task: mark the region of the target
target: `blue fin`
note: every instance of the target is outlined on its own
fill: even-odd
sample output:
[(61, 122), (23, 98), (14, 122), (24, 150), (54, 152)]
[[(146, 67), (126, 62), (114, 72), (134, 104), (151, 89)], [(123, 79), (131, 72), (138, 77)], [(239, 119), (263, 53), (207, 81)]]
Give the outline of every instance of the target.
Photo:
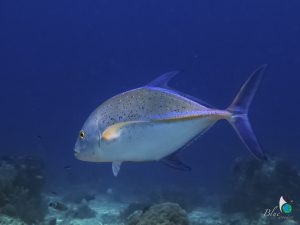
[(256, 92), (266, 68), (266, 65), (263, 65), (254, 72), (250, 77), (244, 84), (230, 106), (226, 110), (232, 113), (232, 117), (229, 121), (236, 131), (242, 141), (253, 155), (260, 159), (266, 160), (267, 158), (261, 148), (253, 131), (250, 123), (248, 119), (248, 110)]
[(180, 95), (191, 100), (200, 104), (207, 107), (214, 108), (216, 108), (202, 100), (190, 95), (184, 93), (173, 89), (168, 86), (168, 83), (177, 75), (183, 72), (183, 70), (175, 70), (166, 73), (160, 76), (145, 86), (150, 87), (156, 87), (163, 88)]
[(178, 74), (182, 72), (182, 70), (173, 70), (175, 71), (171, 71), (164, 74), (160, 76), (145, 86), (154, 87), (159, 87), (168, 89), (168, 84), (171, 80), (174, 77)]
[(166, 157), (161, 160), (162, 163), (168, 166), (178, 170), (187, 171), (191, 171), (191, 167), (190, 167), (182, 162), (178, 157), (176, 153), (172, 154), (171, 155)]
[(114, 161), (113, 163), (112, 161), (112, 169), (114, 176), (117, 176), (120, 170), (122, 162), (118, 161)]

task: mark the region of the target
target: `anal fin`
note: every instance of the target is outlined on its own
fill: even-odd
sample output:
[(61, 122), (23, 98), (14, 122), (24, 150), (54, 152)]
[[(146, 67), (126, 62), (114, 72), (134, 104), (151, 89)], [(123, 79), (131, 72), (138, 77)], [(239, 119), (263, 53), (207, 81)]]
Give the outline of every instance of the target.
[(175, 169), (185, 171), (191, 171), (191, 167), (190, 167), (182, 162), (178, 157), (176, 153), (174, 154), (173, 154), (162, 159), (161, 162), (166, 165)]

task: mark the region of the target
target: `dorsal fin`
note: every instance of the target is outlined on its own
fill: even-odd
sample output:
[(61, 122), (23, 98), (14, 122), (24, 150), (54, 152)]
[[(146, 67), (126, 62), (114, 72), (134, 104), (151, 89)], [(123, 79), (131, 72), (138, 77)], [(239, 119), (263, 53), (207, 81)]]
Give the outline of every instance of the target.
[(183, 72), (183, 70), (175, 70), (166, 73), (158, 77), (154, 80), (145, 86), (150, 87), (156, 87), (163, 88), (176, 93), (185, 97), (202, 105), (207, 107), (214, 108), (216, 108), (209, 104), (204, 101), (192, 96), (176, 90), (172, 88), (169, 87), (168, 84), (172, 79), (174, 77), (178, 74)]
[(178, 74), (182, 72), (182, 70), (173, 70), (175, 71), (171, 71), (164, 74), (160, 76), (145, 86), (151, 87), (155, 87), (168, 88), (168, 84), (172, 78), (176, 76)]

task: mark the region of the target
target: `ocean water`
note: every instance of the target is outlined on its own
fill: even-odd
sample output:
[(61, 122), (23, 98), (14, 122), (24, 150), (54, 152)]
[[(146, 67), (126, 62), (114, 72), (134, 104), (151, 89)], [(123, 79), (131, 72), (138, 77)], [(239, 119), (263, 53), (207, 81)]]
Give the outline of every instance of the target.
[[(135, 210), (129, 210), (125, 217), (119, 216), (134, 203), (139, 203), (145, 214), (155, 203), (176, 202), (186, 211), (190, 224), (290, 224), (299, 222), (300, 186), (300, 129), (299, 85), (300, 81), (300, 2), (296, 0), (252, 1), (218, 1), (214, 0), (192, 1), (167, 0), (163, 1), (111, 1), (105, 0), (77, 1), (43, 1), (1, 0), (0, 5), (0, 125), (1, 146), (0, 155), (0, 217), (7, 221), (18, 218), (30, 224), (130, 224), (128, 217)], [(158, 162), (132, 163), (124, 162), (117, 178), (113, 176), (110, 163), (92, 163), (79, 161), (74, 157), (73, 150), (80, 129), (91, 112), (108, 98), (125, 91), (145, 85), (163, 73), (176, 69), (183, 69), (183, 73), (175, 77), (170, 83), (170, 87), (201, 99), (222, 110), (229, 105), (243, 83), (254, 70), (264, 64), (268, 64), (265, 75), (249, 112), (250, 121), (262, 147), (271, 160), (265, 164), (256, 161), (243, 145), (227, 121), (220, 121), (194, 143), (180, 153), (181, 159), (193, 169), (189, 172), (177, 171)], [(275, 208), (276, 215), (267, 212), (277, 206), (281, 195), (294, 210), (290, 213), (284, 213)], [(28, 203), (28, 210), (15, 206)], [(135, 224), (158, 224), (141, 221)], [(80, 207), (86, 207), (80, 217)], [(242, 208), (243, 203), (250, 207)], [(30, 202), (37, 199), (38, 204)], [(88, 210), (95, 210), (95, 215)], [(15, 190), (12, 194), (7, 190)]]

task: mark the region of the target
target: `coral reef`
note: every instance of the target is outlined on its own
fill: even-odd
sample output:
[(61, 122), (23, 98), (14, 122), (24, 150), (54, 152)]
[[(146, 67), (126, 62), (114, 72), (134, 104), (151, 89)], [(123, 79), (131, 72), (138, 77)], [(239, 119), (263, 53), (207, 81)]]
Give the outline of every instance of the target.
[[(120, 201), (110, 196), (112, 192), (119, 192), (110, 190), (104, 193), (98, 193), (89, 189), (88, 193), (85, 188), (80, 188), (76, 191), (65, 192), (59, 195), (41, 194), (45, 181), (43, 174), (43, 165), (39, 160), (29, 157), (25, 158), (6, 158), (0, 159), (0, 224), (25, 225), (31, 224), (50, 225), (82, 225), (86, 224), (127, 225), (188, 225), (240, 225), (253, 224), (264, 225), (297, 224), (299, 217), (300, 200), (298, 195), (300, 188), (300, 173), (285, 160), (276, 158), (264, 163), (250, 159), (238, 159), (233, 168), (232, 184), (229, 193), (220, 208), (220, 196), (205, 196), (203, 191), (197, 187), (159, 187), (151, 190), (150, 194), (143, 192), (143, 196), (132, 198), (127, 198), (128, 201)], [(291, 204), (293, 210), (289, 219), (263, 215), (266, 209), (277, 207), (281, 196), (285, 197)], [(43, 198), (48, 200), (48, 210)], [(216, 204), (204, 204), (208, 202)]]
[(43, 174), (43, 165), (41, 161), (32, 157), (16, 158), (5, 157), (0, 160), (0, 214), (4, 214), (11, 217), (19, 218), (28, 224), (35, 223), (42, 221), (47, 211), (47, 207), (41, 195), (41, 192), (45, 181)]
[[(254, 218), (264, 213), (266, 209), (272, 208), (278, 205), (279, 199), (282, 196), (286, 196), (294, 201), (294, 208), (296, 208), (300, 201), (298, 194), (300, 189), (300, 176), (299, 172), (283, 159), (275, 158), (276, 159), (271, 159), (266, 162), (261, 162), (254, 159), (237, 159), (233, 169), (232, 190), (227, 199), (222, 206), (223, 211), (226, 213), (242, 213), (248, 217)], [(299, 214), (294, 213), (294, 216), (299, 220)]]
[(125, 219), (129, 217), (130, 215), (136, 211), (139, 211), (144, 212), (149, 209), (149, 208), (151, 205), (150, 203), (146, 203), (132, 202), (134, 203), (130, 203), (125, 210), (123, 210), (120, 214), (120, 219)]
[(27, 225), (24, 222), (16, 218), (9, 217), (5, 215), (0, 215), (0, 225)]
[(153, 205), (167, 202), (171, 202), (176, 203), (182, 207), (185, 211), (190, 212), (201, 205), (204, 201), (204, 194), (203, 189), (199, 188), (189, 187), (185, 187), (187, 188), (172, 186), (167, 187), (163, 187), (158, 186), (143, 196), (137, 199), (129, 204), (126, 209), (120, 212), (120, 219), (123, 220), (127, 218), (130, 215), (137, 211), (144, 213)]
[(203, 190), (199, 188), (186, 187), (186, 188), (181, 187), (179, 188), (175, 186), (156, 190), (151, 192), (148, 196), (147, 202), (149, 202), (153, 204), (156, 203), (171, 202), (178, 203), (182, 208), (188, 212), (189, 212), (198, 207), (203, 203), (204, 199), (203, 195)]
[(188, 219), (187, 214), (178, 204), (174, 203), (167, 202), (165, 203), (157, 204), (152, 206), (147, 210), (144, 212), (140, 210), (135, 211), (127, 220), (126, 225), (188, 225)]

